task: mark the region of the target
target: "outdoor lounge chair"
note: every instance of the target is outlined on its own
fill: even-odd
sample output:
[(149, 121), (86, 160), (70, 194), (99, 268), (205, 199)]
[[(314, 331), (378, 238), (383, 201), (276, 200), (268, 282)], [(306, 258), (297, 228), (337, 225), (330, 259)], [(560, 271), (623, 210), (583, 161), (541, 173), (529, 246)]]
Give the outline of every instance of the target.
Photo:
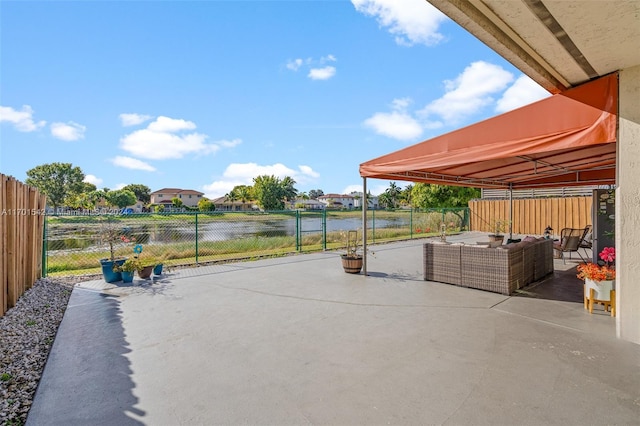
[(585, 233), (580, 243), (579, 248), (583, 249), (585, 254), (585, 258), (589, 258), (589, 254), (587, 250), (591, 250), (592, 248), (592, 227), (591, 225), (587, 225), (585, 229)]
[(579, 252), (580, 245), (589, 230), (589, 227), (585, 228), (565, 228), (561, 230), (560, 238), (558, 241), (554, 241), (553, 247), (557, 254), (559, 252), (560, 256), (563, 260), (566, 265), (565, 253), (569, 253), (569, 257), (571, 258), (571, 253), (576, 252), (584, 263), (586, 261)]

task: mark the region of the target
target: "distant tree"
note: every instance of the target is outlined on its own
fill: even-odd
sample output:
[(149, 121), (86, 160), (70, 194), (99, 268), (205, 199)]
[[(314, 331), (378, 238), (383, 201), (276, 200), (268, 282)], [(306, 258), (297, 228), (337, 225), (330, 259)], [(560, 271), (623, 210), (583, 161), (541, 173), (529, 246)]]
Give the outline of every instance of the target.
[(297, 197), (298, 191), (294, 186), (296, 182), (292, 177), (287, 176), (282, 179), (281, 183), (283, 194), (284, 200), (289, 201), (293, 200)]
[(401, 190), (399, 197), (399, 201), (401, 205), (404, 205), (411, 206), (411, 193), (414, 185), (410, 184), (405, 187), (405, 188)]
[(305, 192), (301, 192), (298, 194), (298, 198), (305, 200), (309, 200), (310, 199), (309, 195)]
[(122, 189), (106, 192), (105, 199), (108, 204), (112, 206), (116, 206), (121, 209), (131, 205), (133, 205), (137, 202), (136, 196), (133, 192), (129, 190)]
[(80, 209), (85, 208), (84, 197), (85, 193), (78, 193), (80, 194), (75, 194), (67, 196), (64, 201), (64, 204), (68, 207), (72, 208), (73, 209)]
[(210, 200), (206, 198), (202, 198), (202, 199), (198, 201), (198, 209), (201, 211), (214, 211), (215, 209), (215, 204)]
[(151, 199), (150, 195), (151, 191), (149, 187), (145, 185), (141, 184), (129, 184), (122, 188), (123, 189), (129, 190), (133, 192), (139, 201), (140, 200), (143, 204), (148, 204)]
[(398, 204), (398, 199), (401, 193), (401, 189), (397, 186), (395, 182), (390, 182), (390, 186), (386, 189), (385, 193), (387, 194), (389, 207), (392, 208), (396, 208)]
[(310, 190), (308, 195), (310, 199), (316, 199), (319, 197), (324, 195), (324, 192), (320, 189), (316, 189), (318, 190)]
[[(83, 191), (82, 193), (76, 194), (71, 195), (66, 198), (64, 202), (66, 206), (77, 209), (94, 209), (97, 203), (100, 199), (104, 197), (103, 191), (95, 190), (95, 185), (88, 184), (94, 187), (94, 190)], [(90, 186), (87, 186), (86, 189), (90, 189)]]
[(435, 208), (458, 207), (467, 207), (469, 200), (480, 197), (480, 190), (476, 188), (418, 183), (412, 188), (411, 195), (412, 205), (417, 208)]
[(236, 185), (232, 190), (226, 197), (230, 201), (235, 201), (240, 200), (245, 203), (253, 199), (253, 187), (246, 185)]
[(384, 192), (378, 196), (378, 201), (381, 207), (383, 207), (389, 209), (393, 208), (393, 202), (391, 198), (387, 192), (386, 191)]
[(62, 204), (67, 197), (81, 193), (83, 189), (83, 182), (85, 175), (79, 167), (75, 167), (70, 163), (60, 163), (56, 162), (37, 166), (27, 171), (27, 175), (26, 184), (37, 188), (40, 192), (46, 196), (55, 209)]
[(182, 207), (183, 205), (183, 203), (181, 199), (177, 197), (175, 197), (171, 199), (172, 205), (177, 208)]
[(97, 189), (96, 185), (93, 184), (88, 182), (83, 182), (82, 189), (82, 193), (88, 193), (96, 191)]
[(264, 210), (280, 210), (284, 209), (284, 204), (285, 192), (281, 180), (274, 176), (262, 175), (253, 179), (253, 192), (258, 205)]

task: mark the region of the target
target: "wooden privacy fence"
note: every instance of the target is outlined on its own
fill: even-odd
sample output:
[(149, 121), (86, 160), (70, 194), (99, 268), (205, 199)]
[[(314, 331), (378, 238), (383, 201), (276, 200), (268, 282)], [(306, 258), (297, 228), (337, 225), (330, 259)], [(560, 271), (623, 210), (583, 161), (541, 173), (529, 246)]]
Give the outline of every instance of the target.
[[(513, 199), (513, 215), (512, 232), (515, 234), (542, 235), (547, 226), (551, 226), (555, 230), (551, 233), (557, 236), (563, 228), (583, 228), (587, 225), (592, 225), (592, 197), (581, 197), (518, 199)], [(487, 232), (493, 232), (492, 225), (496, 219), (508, 221), (510, 217), (510, 200), (478, 200), (468, 202), (471, 213), (471, 230)]]
[(0, 174), (0, 300), (3, 316), (7, 310), (15, 305), (19, 297), (41, 277), (42, 271), (42, 252), (46, 197), (40, 194), (37, 190), (18, 181), (14, 178)]

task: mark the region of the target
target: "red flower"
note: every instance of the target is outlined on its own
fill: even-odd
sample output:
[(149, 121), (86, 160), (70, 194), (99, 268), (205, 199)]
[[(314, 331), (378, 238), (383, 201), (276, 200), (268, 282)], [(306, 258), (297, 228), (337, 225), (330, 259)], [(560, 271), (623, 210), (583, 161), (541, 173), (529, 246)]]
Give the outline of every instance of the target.
[(615, 252), (615, 248), (613, 247), (605, 247), (599, 254), (600, 259), (601, 259), (609, 264), (614, 262), (616, 253)]

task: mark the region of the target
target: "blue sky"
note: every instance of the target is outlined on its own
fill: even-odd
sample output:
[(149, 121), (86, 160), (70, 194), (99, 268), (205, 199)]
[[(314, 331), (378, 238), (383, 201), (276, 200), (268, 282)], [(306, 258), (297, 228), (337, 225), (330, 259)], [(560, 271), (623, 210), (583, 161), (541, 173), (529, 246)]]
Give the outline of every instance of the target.
[[(228, 1), (1, 1), (0, 6), (0, 172), (24, 181), (27, 170), (44, 163), (69, 162), (80, 168), (97, 187), (115, 189), (131, 183), (148, 185), (152, 191), (166, 187), (200, 190), (211, 199), (225, 194), (238, 184), (252, 185), (252, 178), (261, 175), (292, 176), (299, 191), (321, 189), (326, 193), (347, 193), (363, 189), (358, 164), (548, 96), (547, 92), (424, 0)], [(376, 195), (388, 188), (389, 181), (370, 180), (367, 188)]]

